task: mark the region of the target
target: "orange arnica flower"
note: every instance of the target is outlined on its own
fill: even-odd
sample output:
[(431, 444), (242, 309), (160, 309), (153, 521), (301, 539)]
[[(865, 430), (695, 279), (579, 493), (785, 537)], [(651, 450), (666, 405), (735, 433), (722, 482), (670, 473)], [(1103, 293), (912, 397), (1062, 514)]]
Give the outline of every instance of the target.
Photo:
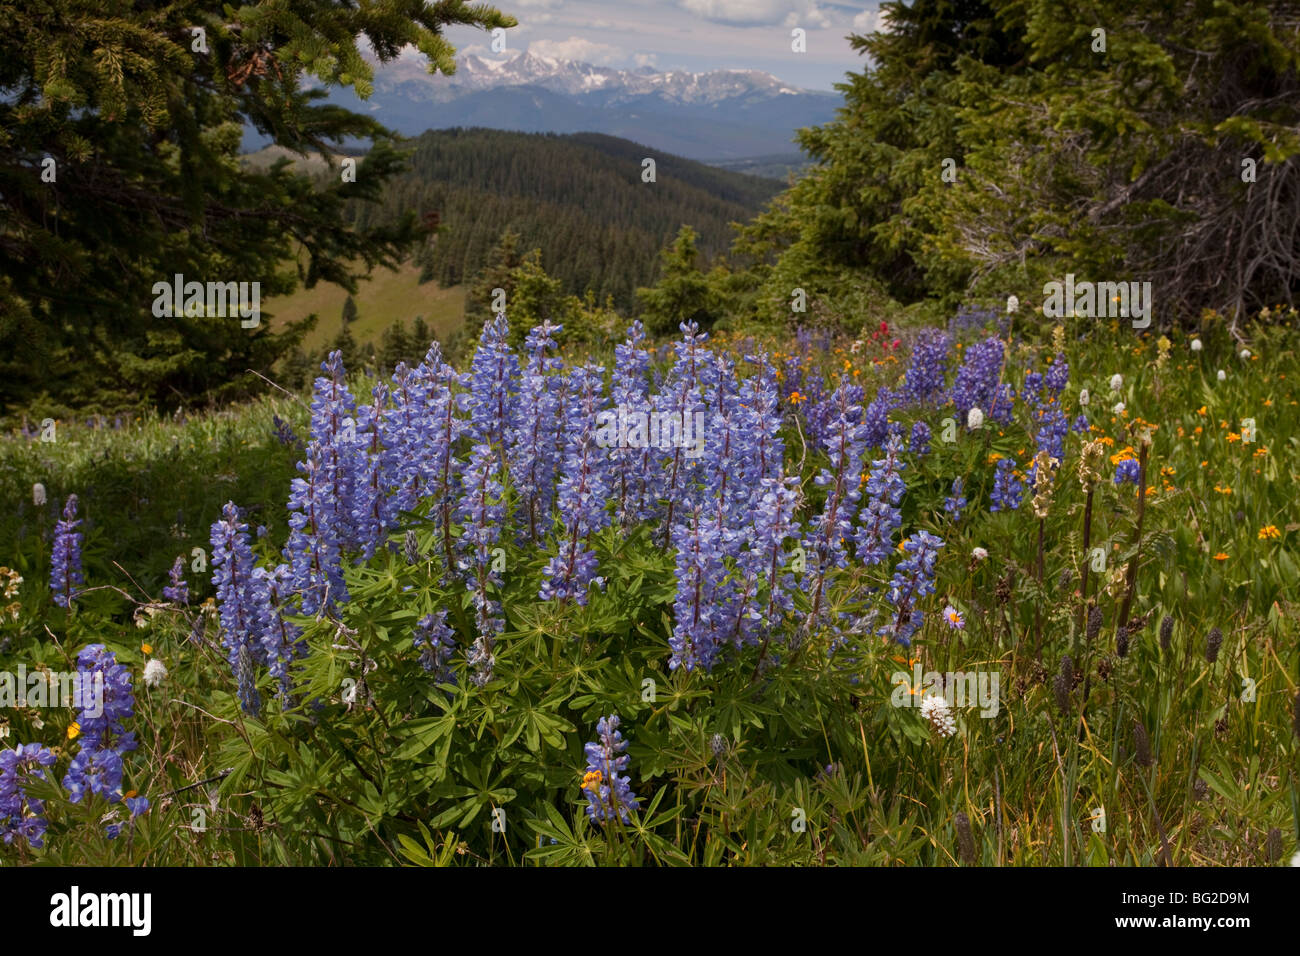
[(1258, 533), (1258, 537), (1262, 540), (1273, 539), (1277, 539), (1281, 537), (1279, 529), (1274, 525), (1268, 525), (1261, 528)]
[(1220, 552), (1214, 555), (1214, 560), (1219, 561), (1223, 561), (1227, 560), (1229, 556), (1225, 552)]

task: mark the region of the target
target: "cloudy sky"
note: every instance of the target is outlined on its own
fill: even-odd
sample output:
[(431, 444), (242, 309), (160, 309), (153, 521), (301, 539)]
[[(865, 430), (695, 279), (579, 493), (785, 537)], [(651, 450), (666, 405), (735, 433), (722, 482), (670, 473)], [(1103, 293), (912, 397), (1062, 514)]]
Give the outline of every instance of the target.
[[(506, 32), (507, 54), (523, 51), (623, 68), (649, 65), (659, 70), (759, 69), (804, 88), (830, 90), (849, 71), (861, 71), (865, 59), (850, 48), (846, 35), (876, 28), (878, 0), (627, 0), (495, 0), (497, 8), (518, 18), (520, 26)], [(485, 32), (455, 27), (446, 33), (459, 52), (492, 56)], [(801, 27), (807, 32), (807, 52), (797, 53), (791, 51), (791, 29)]]

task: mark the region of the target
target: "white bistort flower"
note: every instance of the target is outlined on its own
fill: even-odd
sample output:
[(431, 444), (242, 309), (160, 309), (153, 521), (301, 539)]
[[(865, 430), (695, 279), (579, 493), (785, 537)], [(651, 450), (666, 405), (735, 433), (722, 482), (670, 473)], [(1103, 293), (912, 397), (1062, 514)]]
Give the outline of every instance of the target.
[(33, 484), (32, 488), (33, 502), (35, 506), (40, 506), (45, 504), (47, 500), (45, 487), (42, 483), (38, 482)]
[(1007, 313), (1013, 313), (1018, 312), (1019, 304), (1018, 296), (1012, 295), (1008, 297), (1007, 304)]
[(1220, 369), (1217, 373), (1217, 380), (1221, 382), (1226, 381), (1226, 374), (1224, 370)]
[(167, 668), (163, 662), (155, 658), (148, 661), (144, 669), (143, 675), (143, 679), (146, 685), (150, 687), (158, 687), (166, 678), (168, 674)]
[(1080, 393), (1079, 402), (1081, 406), (1088, 406), (1090, 397), (1088, 389), (1083, 389)]
[(1203, 344), (1199, 338), (1193, 338), (1190, 343), (1190, 347), (1193, 352), (1198, 352), (1202, 350)]
[(1240, 358), (1244, 360), (1250, 359), (1252, 354), (1249, 349), (1242, 349), (1240, 353)]
[(974, 430), (981, 428), (984, 423), (984, 415), (981, 409), (977, 407), (973, 407), (969, 409), (967, 417), (967, 429)]
[(1119, 402), (1113, 407), (1112, 412), (1116, 415), (1121, 415), (1125, 412), (1126, 407), (1125, 403)]
[(985, 548), (976, 546), (972, 551), (972, 556), (975, 560), (980, 561), (986, 560), (988, 556), (988, 552)]
[(1117, 373), (1110, 378), (1110, 388), (1112, 392), (1119, 392), (1123, 385), (1123, 378), (1121, 374)]
[(924, 698), (921, 705), (921, 714), (941, 737), (950, 737), (955, 733), (956, 727), (954, 719), (946, 699), (940, 696), (931, 695)]

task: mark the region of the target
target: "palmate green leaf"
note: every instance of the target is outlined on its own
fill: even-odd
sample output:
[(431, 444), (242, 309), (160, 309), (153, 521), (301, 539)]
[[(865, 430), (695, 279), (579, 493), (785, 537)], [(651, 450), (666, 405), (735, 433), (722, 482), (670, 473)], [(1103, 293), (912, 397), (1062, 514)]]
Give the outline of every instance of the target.
[(451, 734), (456, 725), (456, 713), (450, 713), (439, 717), (425, 718), (408, 721), (395, 730), (394, 737), (401, 742), (390, 754), (392, 760), (410, 760), (423, 754), (445, 736)]

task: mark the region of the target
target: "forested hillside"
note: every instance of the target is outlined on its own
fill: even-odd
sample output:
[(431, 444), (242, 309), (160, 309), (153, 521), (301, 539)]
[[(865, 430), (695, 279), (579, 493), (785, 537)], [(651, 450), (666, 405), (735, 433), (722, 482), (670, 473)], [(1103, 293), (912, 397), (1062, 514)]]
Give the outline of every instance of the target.
[[(612, 296), (616, 305), (631, 310), (636, 287), (650, 285), (657, 277), (660, 251), (685, 223), (699, 233), (698, 247), (707, 259), (725, 251), (732, 239), (731, 222), (747, 220), (783, 188), (778, 182), (722, 170), (647, 149), (635, 143), (597, 134), (556, 135), (456, 129), (431, 132), (415, 139), (408, 169), (391, 180), (380, 204), (355, 204), (353, 215), (358, 227), (369, 228), (397, 221), (406, 211), (440, 214), (439, 234), (417, 254), (427, 277), (445, 287), (472, 280), (489, 260), (489, 254), (507, 227), (521, 235), (520, 250), (541, 247), (543, 268), (562, 283), (563, 292), (582, 296), (589, 288), (601, 302)], [(655, 159), (655, 182), (643, 182), (643, 160)]]

